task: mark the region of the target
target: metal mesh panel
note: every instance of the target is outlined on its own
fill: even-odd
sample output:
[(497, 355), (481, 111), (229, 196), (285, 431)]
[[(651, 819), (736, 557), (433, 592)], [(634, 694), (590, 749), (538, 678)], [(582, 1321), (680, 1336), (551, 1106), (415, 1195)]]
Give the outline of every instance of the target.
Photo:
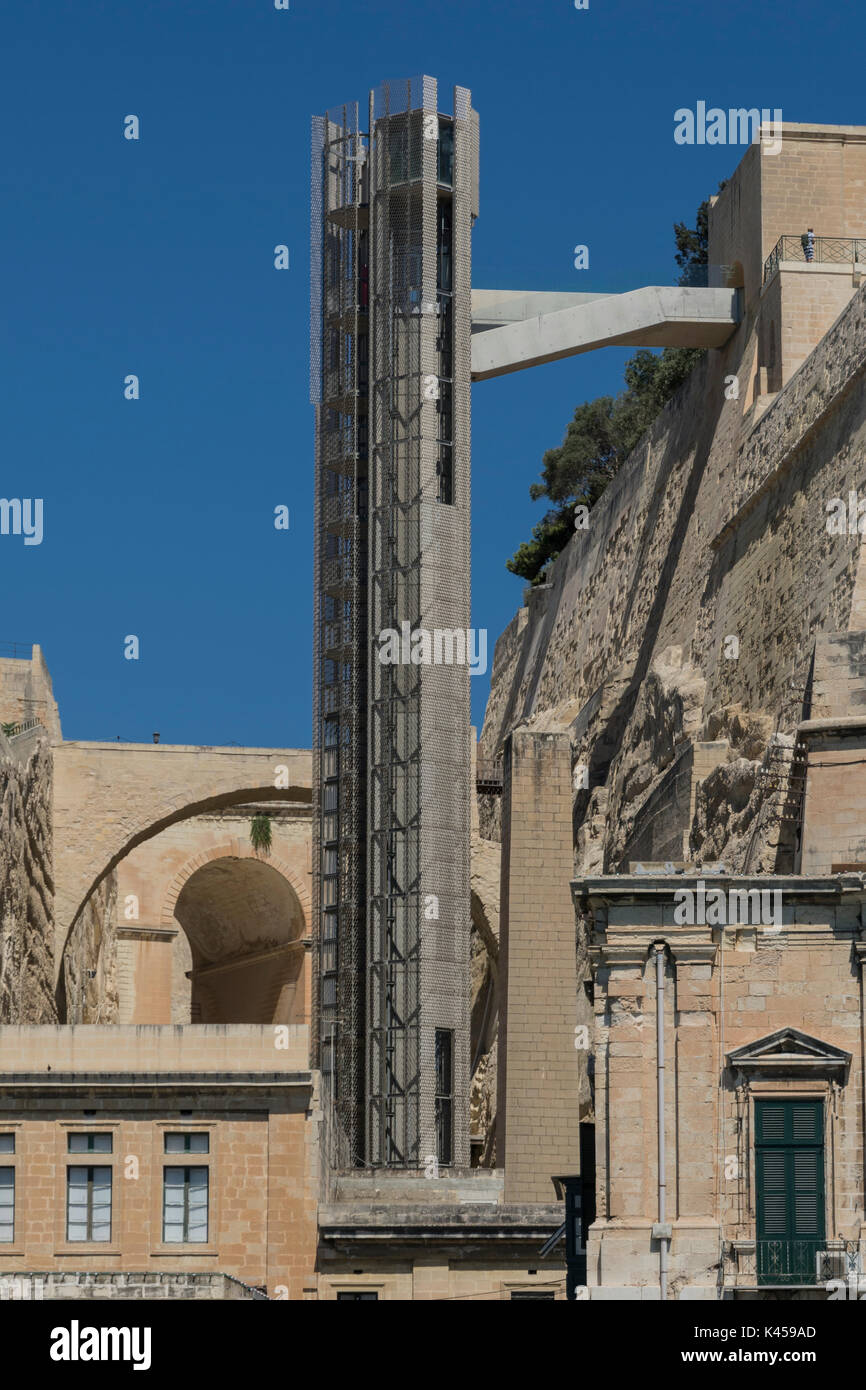
[(363, 149), (355, 107), (328, 114), (321, 127), (321, 217), (320, 228), (319, 310), (320, 335), (312, 324), (311, 349), (320, 355), (321, 405), (317, 411), (315, 707), (317, 1014), (323, 1080), (333, 1102), (344, 1154), (371, 1165), (417, 1166), (434, 1154), (447, 1164), (468, 1162), (468, 1042), (470, 734), (467, 665), (383, 664), (379, 659), (380, 634), (387, 629), (403, 638), (421, 628), (466, 631), (469, 623), (470, 237), (477, 128), (466, 89), (456, 89), (453, 118), (438, 116), (436, 82), (427, 77), (382, 86), (370, 95), (369, 150)]
[(371, 416), (372, 452), (370, 559), (370, 633), (371, 637), (368, 825), (368, 1064), (367, 1068), (368, 1158), (372, 1164), (399, 1165), (418, 1161), (419, 853), (420, 672), (409, 664), (384, 665), (378, 660), (379, 636), (386, 629), (401, 633), (420, 621), (418, 510), (422, 421), (422, 321), (419, 311), (424, 289), (423, 164), (423, 122), (411, 108), (411, 84), (384, 84), (373, 100), (380, 113), (371, 132), (372, 304), (374, 343)]
[(321, 400), (322, 376), (322, 300), (323, 248), (323, 161), (325, 134), (325, 117), (317, 116), (312, 119), (311, 144), (311, 228), (310, 251), (310, 401), (317, 405)]
[(316, 1026), (323, 1083), (334, 1112), (333, 1130), (341, 1162), (361, 1162), (363, 1137), (359, 1130), (363, 1089), (364, 863), (363, 857), (365, 784), (367, 432), (366, 428), (367, 294), (367, 213), (362, 201), (366, 155), (355, 104), (328, 112), (321, 123), (321, 212), (313, 211), (314, 233), (320, 227), (319, 334), (311, 339), (319, 354), (320, 405), (317, 410), (316, 466), (314, 776), (314, 866), (316, 970)]

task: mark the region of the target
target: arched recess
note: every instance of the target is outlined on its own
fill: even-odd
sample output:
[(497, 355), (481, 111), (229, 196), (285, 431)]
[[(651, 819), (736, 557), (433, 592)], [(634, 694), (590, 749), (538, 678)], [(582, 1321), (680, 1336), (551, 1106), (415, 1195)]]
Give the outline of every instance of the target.
[[(122, 827), (112, 823), (110, 839), (116, 837), (117, 847), (101, 865), (81, 880), (82, 885), (75, 892), (75, 907), (64, 932), (62, 915), (58, 917), (55, 941), (56, 998), (59, 1018), (66, 1019), (66, 1008), (63, 961), (84, 911), (97, 890), (132, 850), (172, 826), (200, 815), (237, 806), (263, 802), (288, 803), (311, 803), (312, 793), (309, 785), (293, 784), (287, 787), (277, 787), (268, 783), (253, 785), (246, 784), (199, 797), (191, 801), (179, 798), (165, 804), (153, 818)], [(309, 893), (307, 889), (306, 909), (309, 913)], [(59, 913), (64, 910), (56, 903)]]
[(306, 1021), (307, 955), (309, 944), (309, 891), (286, 864), (272, 857), (264, 858), (234, 844), (224, 850), (211, 850), (191, 860), (174, 880), (162, 911), (163, 925), (180, 924), (189, 955), (189, 1011), (186, 1021), (197, 1023), (300, 1023)]

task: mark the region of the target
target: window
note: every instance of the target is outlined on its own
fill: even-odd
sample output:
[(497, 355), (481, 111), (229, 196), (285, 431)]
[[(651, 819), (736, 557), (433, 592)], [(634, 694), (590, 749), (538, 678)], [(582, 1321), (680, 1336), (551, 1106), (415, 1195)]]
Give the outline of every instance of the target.
[(824, 1185), (823, 1102), (819, 1100), (757, 1100), (755, 1104), (757, 1229), (756, 1233), (758, 1284), (763, 1285), (805, 1285), (816, 1283), (817, 1253), (824, 1245)]
[(454, 128), (452, 123), (439, 119), (439, 131), (437, 180), (440, 184), (453, 185), (454, 165)]
[[(70, 1166), (67, 1171), (67, 1241), (108, 1241), (111, 1237), (112, 1171), (108, 1166)], [(70, 1140), (80, 1138), (86, 1136), (69, 1136)]]
[(208, 1238), (208, 1177), (209, 1171), (207, 1167), (165, 1167), (164, 1172), (163, 1232), (163, 1241), (167, 1243), (206, 1243)]
[(437, 1157), (440, 1164), (450, 1164), (452, 1160), (453, 1102), (453, 1033), (449, 1030), (436, 1029), (435, 1034), (435, 1066), (436, 1080), (435, 1113)]
[(378, 1292), (369, 1290), (359, 1290), (357, 1291), (339, 1291), (337, 1294), (337, 1301), (378, 1301)]
[(15, 1169), (11, 1167), (2, 1167), (0, 1171), (0, 1243), (11, 1243), (14, 1238), (14, 1207), (15, 1185)]
[(68, 1153), (111, 1153), (113, 1146), (113, 1136), (109, 1133), (73, 1133), (68, 1135)]
[(170, 1132), (165, 1134), (164, 1151), (168, 1153), (209, 1153), (209, 1134), (205, 1132), (179, 1133)]
[(15, 1137), (14, 1133), (0, 1133), (0, 1154), (14, 1154), (15, 1150)]
[(337, 968), (337, 943), (334, 941), (325, 941), (323, 940), (321, 944), (321, 969), (324, 974), (332, 974), (336, 972)]
[(440, 293), (444, 292), (449, 293), (453, 290), (453, 272), (452, 253), (453, 237), (451, 204), (443, 201), (439, 205), (437, 211), (437, 286)]

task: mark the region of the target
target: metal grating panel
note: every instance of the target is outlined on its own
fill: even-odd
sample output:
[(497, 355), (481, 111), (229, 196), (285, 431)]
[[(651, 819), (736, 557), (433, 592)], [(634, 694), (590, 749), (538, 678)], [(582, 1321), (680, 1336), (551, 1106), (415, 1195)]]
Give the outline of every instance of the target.
[(358, 127), (357, 106), (330, 112), (314, 130), (313, 226), (311, 353), (311, 387), (320, 391), (316, 438), (315, 806), (316, 1014), (320, 1061), (336, 1148), (331, 1161), (416, 1167), (448, 1145), (443, 1162), (468, 1163), (468, 1039), (470, 738), (469, 675), (465, 665), (382, 665), (376, 657), (381, 630), (469, 628), (470, 249), (477, 124), (466, 89), (455, 89), (453, 116), (438, 117), (436, 82), (426, 77), (382, 86), (370, 94), (368, 147)]

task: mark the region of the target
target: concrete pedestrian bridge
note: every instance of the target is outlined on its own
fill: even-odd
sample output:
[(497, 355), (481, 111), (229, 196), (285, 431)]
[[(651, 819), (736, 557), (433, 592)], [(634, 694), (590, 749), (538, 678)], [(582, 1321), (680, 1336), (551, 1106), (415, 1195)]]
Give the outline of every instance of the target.
[(731, 337), (741, 319), (740, 294), (737, 288), (701, 288), (670, 286), (650, 286), (619, 294), (504, 291), (472, 289), (472, 326), (471, 373), (473, 381), (480, 381), (609, 346), (719, 348)]

